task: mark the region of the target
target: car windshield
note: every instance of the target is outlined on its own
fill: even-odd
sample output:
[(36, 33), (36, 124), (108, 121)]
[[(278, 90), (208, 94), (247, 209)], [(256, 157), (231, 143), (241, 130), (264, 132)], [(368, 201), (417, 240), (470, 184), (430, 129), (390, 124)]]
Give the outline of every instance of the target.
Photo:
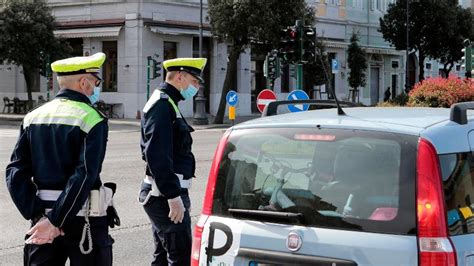
[[(303, 128), (279, 128), (275, 129), (254, 129), (236, 130), (230, 136), (220, 165), (214, 198), (213, 213), (217, 215), (240, 217), (261, 221), (297, 224), (310, 226), (374, 232), (401, 234), (414, 234), (416, 225), (415, 200), (415, 185), (416, 137), (397, 134), (354, 130)], [(274, 215), (278, 213), (287, 213), (284, 215)]]

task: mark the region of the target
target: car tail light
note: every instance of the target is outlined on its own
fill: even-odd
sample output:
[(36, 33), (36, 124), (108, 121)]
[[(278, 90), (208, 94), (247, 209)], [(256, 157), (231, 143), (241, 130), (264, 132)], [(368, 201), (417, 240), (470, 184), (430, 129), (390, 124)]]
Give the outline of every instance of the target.
[(208, 182), (205, 197), (203, 207), (201, 215), (194, 229), (194, 233), (192, 246), (191, 257), (191, 265), (195, 266), (199, 265), (200, 253), (201, 246), (202, 234), (204, 230), (204, 226), (208, 218), (212, 213), (213, 202), (213, 198), (220, 164), (228, 138), (230, 134), (230, 130), (227, 130), (221, 139), (217, 147), (211, 167), (208, 179)]
[(204, 226), (208, 217), (207, 215), (201, 215), (194, 229), (194, 233), (192, 245), (191, 258), (191, 266), (199, 266), (200, 250), (201, 246), (202, 234), (204, 230)]
[(213, 199), (217, 177), (219, 170), (220, 162), (221, 162), (225, 147), (227, 143), (227, 140), (230, 134), (230, 130), (227, 130), (221, 139), (217, 147), (211, 167), (208, 179), (208, 182), (204, 202), (202, 212), (202, 214), (211, 215), (212, 211), (213, 203)]
[(448, 237), (446, 213), (444, 203), (444, 194), (439, 162), (436, 151), (432, 144), (428, 141), (424, 139), (420, 139), (418, 147), (417, 166), (417, 221), (419, 253), (419, 265), (425, 266), (450, 265), (456, 265), (456, 256), (454, 248)]

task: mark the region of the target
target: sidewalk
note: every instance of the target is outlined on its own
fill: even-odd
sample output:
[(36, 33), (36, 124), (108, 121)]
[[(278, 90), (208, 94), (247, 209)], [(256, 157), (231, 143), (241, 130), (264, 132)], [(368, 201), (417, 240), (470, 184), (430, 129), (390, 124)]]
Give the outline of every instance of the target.
[[(224, 124), (193, 125), (193, 119), (194, 118), (190, 117), (185, 120), (196, 130), (208, 129), (219, 128), (227, 128), (232, 126), (232, 122), (226, 117), (224, 119)], [(25, 115), (23, 114), (0, 114), (0, 125), (4, 124), (15, 125), (19, 125), (23, 119)], [(109, 119), (109, 124), (118, 125), (124, 125), (140, 127), (140, 120), (136, 119), (128, 118), (123, 119)], [(254, 115), (236, 117), (234, 124), (242, 123), (243, 122), (260, 117), (260, 114), (252, 114)], [(214, 116), (208, 116), (209, 124), (214, 120)]]

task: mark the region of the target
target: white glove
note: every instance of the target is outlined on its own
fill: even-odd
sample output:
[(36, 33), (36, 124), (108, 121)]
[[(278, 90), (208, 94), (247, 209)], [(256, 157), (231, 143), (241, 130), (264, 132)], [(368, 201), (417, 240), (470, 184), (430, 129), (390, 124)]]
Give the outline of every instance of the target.
[(183, 223), (182, 222), (184, 216), (185, 210), (183, 202), (180, 196), (177, 197), (172, 199), (168, 199), (168, 202), (170, 211), (168, 216), (175, 224), (179, 223)]

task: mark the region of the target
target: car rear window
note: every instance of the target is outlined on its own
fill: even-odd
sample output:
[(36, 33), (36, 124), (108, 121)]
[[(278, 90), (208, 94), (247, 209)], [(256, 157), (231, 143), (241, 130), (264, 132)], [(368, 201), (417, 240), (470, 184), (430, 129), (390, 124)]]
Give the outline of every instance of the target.
[(440, 164), (443, 177), (444, 189), (449, 231), (450, 235), (457, 235), (470, 234), (474, 233), (474, 155), (469, 151), (468, 153), (460, 153), (439, 155)]
[(415, 188), (416, 137), (399, 134), (354, 130), (306, 128), (273, 128), (271, 129), (246, 129), (233, 131), (226, 146), (220, 166), (214, 195), (213, 214), (218, 215), (262, 221), (359, 231), (412, 235), (416, 233)]

